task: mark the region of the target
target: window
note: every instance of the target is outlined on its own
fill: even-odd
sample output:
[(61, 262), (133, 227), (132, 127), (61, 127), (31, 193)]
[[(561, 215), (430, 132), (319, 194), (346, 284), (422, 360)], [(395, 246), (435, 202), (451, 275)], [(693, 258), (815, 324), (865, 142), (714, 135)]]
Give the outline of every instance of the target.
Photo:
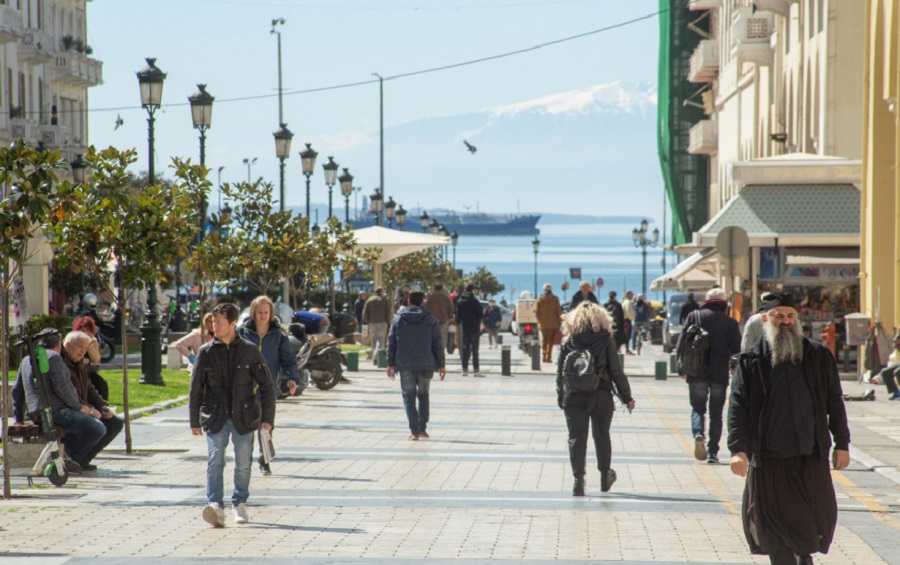
[(20, 71), (18, 75), (18, 104), (20, 113), (20, 117), (24, 118), (26, 109), (26, 86), (25, 77), (24, 73)]

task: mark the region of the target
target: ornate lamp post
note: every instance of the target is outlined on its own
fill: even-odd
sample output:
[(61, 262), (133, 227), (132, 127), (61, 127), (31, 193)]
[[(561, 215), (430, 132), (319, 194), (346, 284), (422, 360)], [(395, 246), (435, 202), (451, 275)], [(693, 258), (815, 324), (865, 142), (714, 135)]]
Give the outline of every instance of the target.
[(374, 225), (377, 226), (381, 226), (380, 216), (383, 210), (383, 196), (380, 189), (376, 189), (374, 193), (370, 197), (370, 203), (372, 211), (376, 214)]
[[(211, 117), (214, 97), (207, 92), (205, 84), (198, 84), (198, 91), (188, 97), (191, 108), (193, 127), (200, 132), (199, 140), (200, 144), (200, 164), (205, 166), (205, 154), (206, 132), (209, 128), (211, 124)], [(208, 203), (205, 193), (201, 196), (200, 211), (200, 223), (198, 235), (198, 243), (202, 241), (204, 237)]]
[(310, 218), (310, 178), (313, 173), (318, 153), (312, 149), (310, 143), (306, 143), (306, 149), (300, 152), (303, 173), (306, 178), (306, 214), (308, 221)]
[[(450, 236), (450, 233), (442, 223), (440, 226), (439, 233), (441, 236), (448, 237)], [(445, 245), (442, 245), (443, 260), (446, 261), (448, 256), (448, 251), (446, 243)]]
[(352, 182), (354, 177), (349, 172), (347, 168), (343, 168), (343, 174), (337, 179), (340, 184), (340, 190), (345, 200), (345, 224), (349, 225), (349, 198), (353, 190)]
[(538, 266), (538, 255), (540, 243), (537, 234), (532, 242), (534, 254), (534, 296), (538, 296), (537, 292), (538, 284), (538, 274), (537, 270)]
[(427, 233), (429, 225), (429, 216), (427, 212), (423, 211), (420, 217), (420, 226), (423, 233)]
[(456, 249), (458, 242), (458, 234), (455, 229), (450, 235), (452, 248), (453, 248), (453, 258), (452, 265), (455, 270)]
[(87, 165), (83, 159), (81, 154), (77, 154), (74, 160), (70, 162), (71, 171), (74, 183), (84, 183)]
[(329, 199), (328, 212), (328, 218), (332, 218), (332, 201), (333, 187), (337, 180), (337, 172), (339, 165), (333, 161), (333, 157), (329, 155), (327, 163), (323, 164), (323, 168), (325, 177), (325, 183), (328, 187), (328, 195)]
[(439, 232), (440, 228), (440, 224), (436, 219), (432, 219), (429, 225), (430, 231), (432, 235), (437, 235)]
[(311, 229), (311, 234), (313, 238), (317, 238), (321, 233), (321, 229), (317, 222)]
[(389, 223), (389, 228), (393, 228), (393, 221), (396, 214), (396, 207), (397, 205), (391, 196), (388, 200), (384, 205), (385, 211), (385, 216)]
[(395, 215), (398, 227), (402, 231), (407, 221), (408, 212), (404, 209), (401, 204), (396, 210)]
[[(160, 335), (161, 331), (157, 315), (157, 306), (158, 302), (156, 289), (157, 283), (155, 276), (153, 280), (147, 281), (148, 287), (148, 309), (145, 315), (145, 323), (141, 326), (142, 338), (142, 376), (140, 380), (142, 384), (164, 385), (161, 375), (161, 348)], [(156, 58), (146, 58), (147, 65), (136, 74), (139, 82), (142, 107), (148, 112), (148, 141), (149, 157), (148, 176), (149, 184), (155, 184), (154, 158), (154, 131), (155, 121), (154, 114), (160, 107), (163, 84), (166, 76), (155, 64)], [(127, 353), (123, 358), (127, 359)]]
[(634, 228), (632, 231), (633, 242), (636, 247), (641, 247), (642, 251), (642, 292), (646, 297), (647, 289), (647, 246), (657, 247), (660, 233), (658, 228), (654, 228), (652, 233), (653, 237), (652, 240), (645, 238), (649, 228), (648, 221), (645, 219), (641, 221), (640, 228)]
[(285, 123), (281, 123), (278, 131), (273, 134), (275, 141), (276, 156), (279, 160), (280, 198), (280, 203), (279, 210), (284, 212), (285, 206), (285, 160), (289, 157), (293, 133), (287, 128)]

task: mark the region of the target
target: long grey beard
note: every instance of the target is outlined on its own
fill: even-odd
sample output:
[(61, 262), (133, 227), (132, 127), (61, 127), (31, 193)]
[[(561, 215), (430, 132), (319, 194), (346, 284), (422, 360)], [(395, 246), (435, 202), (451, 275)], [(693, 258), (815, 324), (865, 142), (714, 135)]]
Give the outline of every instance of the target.
[(772, 355), (772, 364), (774, 366), (780, 363), (787, 363), (798, 364), (802, 362), (803, 358), (803, 335), (799, 324), (794, 324), (791, 333), (781, 333), (779, 327), (775, 326), (770, 323), (765, 323), (765, 330), (766, 339), (771, 347)]

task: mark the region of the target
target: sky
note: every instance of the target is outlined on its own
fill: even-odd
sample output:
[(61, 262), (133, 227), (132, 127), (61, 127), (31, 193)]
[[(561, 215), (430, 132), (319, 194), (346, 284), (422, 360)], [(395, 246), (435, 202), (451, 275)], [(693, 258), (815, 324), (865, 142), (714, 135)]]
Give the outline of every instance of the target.
[[(277, 37), (270, 32), (274, 17), (287, 21), (276, 28), (281, 32), (284, 123), (294, 132), (292, 155), (286, 162), (286, 205), (299, 206), (305, 202), (305, 183), (298, 154), (308, 142), (320, 153), (312, 181), (314, 203), (328, 200), (320, 165), (328, 154), (355, 173), (354, 185), (362, 186), (366, 195), (379, 184), (379, 85), (372, 72), (384, 76), (385, 186), (400, 202), (427, 201), (431, 206), (460, 209), (452, 193), (439, 187), (391, 186), (405, 164), (403, 155), (391, 150), (391, 128), (430, 118), (462, 115), (616, 81), (657, 84), (658, 28), (658, 0), (314, 0), (94, 0), (87, 3), (88, 42), (95, 57), (103, 62), (103, 84), (89, 89), (89, 139), (94, 146), (138, 149), (137, 171), (147, 169), (147, 116), (140, 103), (136, 72), (144, 66), (144, 57), (156, 57), (158, 67), (167, 73), (162, 108), (156, 115), (156, 172), (164, 175), (173, 155), (199, 160), (198, 132), (192, 128), (188, 98), (202, 82), (216, 99), (206, 147), (206, 162), (215, 183), (220, 165), (222, 182), (247, 181), (248, 169), (243, 158), (258, 158), (249, 173), (278, 184), (278, 166), (272, 133), (279, 127)], [(401, 75), (483, 59), (564, 39), (644, 17), (642, 21), (518, 54), (439, 71), (392, 78)], [(544, 212), (572, 212), (569, 201), (558, 199), (540, 205)], [(342, 162), (341, 153), (355, 155), (355, 163)], [(117, 115), (125, 122), (116, 131)], [(589, 187), (572, 186), (576, 194)]]

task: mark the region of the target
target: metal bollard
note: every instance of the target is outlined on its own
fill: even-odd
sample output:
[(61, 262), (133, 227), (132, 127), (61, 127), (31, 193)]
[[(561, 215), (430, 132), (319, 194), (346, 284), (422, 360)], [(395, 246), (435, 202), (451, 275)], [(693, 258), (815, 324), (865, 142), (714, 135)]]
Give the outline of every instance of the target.
[(626, 355), (622, 353), (618, 353), (618, 359), (620, 367), (624, 367), (625, 356)]
[(511, 376), (511, 345), (502, 345), (501, 348), (501, 376)]
[(669, 358), (669, 372), (674, 374), (677, 373), (677, 362), (676, 357), (673, 353)]
[(531, 353), (532, 369), (537, 371), (541, 370), (541, 349), (539, 344), (533, 344), (531, 347)]
[(498, 334), (497, 339), (497, 343), (498, 345), (502, 345), (503, 343), (503, 336)]
[(387, 368), (387, 351), (384, 349), (378, 349), (376, 352), (377, 367), (382, 369)]
[(355, 372), (359, 370), (359, 355), (358, 351), (347, 351), (346, 354), (347, 370)]
[(655, 361), (655, 380), (667, 380), (667, 369), (665, 361)]

